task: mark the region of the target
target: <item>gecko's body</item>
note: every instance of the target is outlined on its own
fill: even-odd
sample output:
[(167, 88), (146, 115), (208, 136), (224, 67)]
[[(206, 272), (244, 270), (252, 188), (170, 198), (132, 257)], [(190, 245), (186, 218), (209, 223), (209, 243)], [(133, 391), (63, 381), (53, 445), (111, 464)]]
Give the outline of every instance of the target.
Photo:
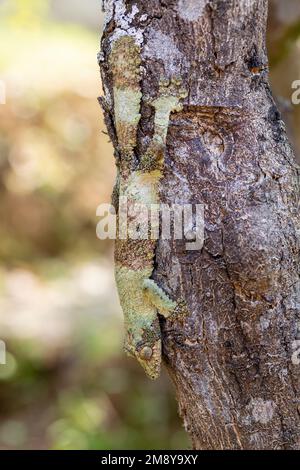
[[(138, 204), (143, 204), (148, 210), (153, 205), (159, 204), (159, 183), (163, 173), (165, 148), (170, 116), (172, 112), (181, 111), (180, 99), (187, 97), (185, 90), (180, 88), (181, 80), (177, 78), (170, 80), (161, 80), (158, 96), (151, 104), (155, 108), (154, 133), (152, 141), (144, 155), (139, 158), (135, 154), (142, 96), (141, 90), (140, 49), (130, 36), (124, 36), (113, 43), (110, 59), (113, 80), (114, 118), (119, 150), (118, 175), (115, 193), (119, 199), (127, 201), (128, 222), (136, 226), (143, 223), (141, 213), (135, 213), (134, 207)], [(125, 350), (137, 359), (144, 368), (148, 376), (154, 379), (159, 376), (161, 363), (161, 334), (158, 313), (166, 317), (174, 312), (176, 305), (151, 278), (154, 266), (156, 241), (150, 239), (122, 239), (119, 232), (115, 249), (116, 279), (121, 305), (124, 313), (126, 334), (125, 343)]]

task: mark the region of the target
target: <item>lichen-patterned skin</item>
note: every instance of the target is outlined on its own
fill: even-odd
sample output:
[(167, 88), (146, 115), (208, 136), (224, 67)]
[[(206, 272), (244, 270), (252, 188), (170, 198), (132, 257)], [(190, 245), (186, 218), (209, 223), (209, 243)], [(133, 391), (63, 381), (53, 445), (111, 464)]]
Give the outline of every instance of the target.
[[(186, 91), (181, 88), (181, 78), (162, 79), (157, 97), (151, 104), (155, 110), (153, 139), (144, 155), (139, 160), (135, 154), (138, 127), (141, 116), (140, 111), (142, 96), (141, 90), (140, 49), (131, 36), (123, 36), (113, 43), (110, 58), (113, 82), (114, 116), (119, 152), (117, 187), (114, 192), (118, 197), (127, 198), (128, 220), (134, 224), (137, 215), (130, 211), (135, 204), (142, 203), (150, 209), (151, 205), (159, 203), (159, 182), (163, 174), (165, 146), (171, 113), (182, 110), (181, 100), (187, 96)], [(153, 272), (156, 242), (150, 238), (146, 240), (121, 239), (118, 235), (115, 250), (115, 266), (117, 286), (125, 320), (125, 352), (136, 358), (150, 378), (155, 379), (159, 376), (161, 365), (161, 334), (158, 313), (166, 318), (177, 311), (176, 304), (151, 278)]]

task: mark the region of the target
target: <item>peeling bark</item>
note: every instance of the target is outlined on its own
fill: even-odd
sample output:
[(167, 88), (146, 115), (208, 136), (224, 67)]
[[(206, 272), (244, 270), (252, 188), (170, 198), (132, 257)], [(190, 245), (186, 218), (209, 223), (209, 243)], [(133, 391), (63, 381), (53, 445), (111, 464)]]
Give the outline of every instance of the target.
[(114, 128), (114, 112), (109, 55), (112, 43), (122, 35), (131, 35), (142, 48), (142, 85), (143, 97), (138, 139), (137, 156), (142, 154), (153, 133), (153, 114), (146, 101), (156, 96), (160, 77), (181, 76), (189, 93), (182, 112), (172, 115), (169, 127), (163, 179), (160, 186), (160, 201), (166, 204), (202, 203), (205, 207), (205, 242), (202, 250), (186, 252), (184, 241), (160, 241), (156, 251), (156, 266), (154, 278), (174, 299), (185, 299), (190, 314), (183, 318), (161, 320), (165, 362), (176, 388), (180, 412), (195, 449), (300, 449), (300, 369), (297, 353), (297, 342), (300, 338), (300, 284), (299, 280), (300, 226), (298, 213), (299, 201), (299, 172), (279, 113), (272, 97), (268, 82), (268, 64), (265, 44), (267, 13), (267, 0), (199, 0), (116, 0), (106, 2), (107, 20), (102, 40), (102, 53), (99, 57), (105, 94), (104, 110), (110, 134), (118, 156), (118, 146)]

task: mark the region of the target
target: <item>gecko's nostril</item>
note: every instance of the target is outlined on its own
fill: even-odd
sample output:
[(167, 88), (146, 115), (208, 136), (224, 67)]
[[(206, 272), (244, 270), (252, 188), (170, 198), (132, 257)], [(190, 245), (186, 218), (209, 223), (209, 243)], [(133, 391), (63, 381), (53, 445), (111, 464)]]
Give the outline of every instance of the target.
[(149, 361), (152, 357), (153, 353), (152, 349), (150, 347), (146, 346), (140, 352), (140, 358), (143, 360)]

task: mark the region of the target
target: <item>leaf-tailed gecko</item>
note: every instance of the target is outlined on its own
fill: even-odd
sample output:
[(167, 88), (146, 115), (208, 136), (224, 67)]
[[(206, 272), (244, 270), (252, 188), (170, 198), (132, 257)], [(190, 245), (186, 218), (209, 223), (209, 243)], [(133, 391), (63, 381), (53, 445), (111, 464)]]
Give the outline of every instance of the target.
[[(182, 111), (181, 100), (187, 97), (187, 92), (182, 87), (181, 78), (161, 79), (158, 96), (150, 103), (155, 109), (154, 128), (154, 136), (146, 152), (139, 159), (136, 154), (138, 127), (141, 117), (140, 111), (142, 98), (141, 85), (141, 50), (132, 37), (125, 35), (113, 42), (110, 57), (110, 68), (112, 73), (114, 108), (114, 123), (117, 135), (119, 156), (117, 181), (115, 189), (118, 199), (126, 199), (129, 213), (135, 204), (144, 204), (149, 208), (154, 204), (159, 204), (159, 182), (163, 175), (165, 148), (171, 112)], [(151, 278), (154, 267), (155, 250), (157, 241), (149, 239), (122, 239), (119, 234), (116, 241), (115, 252), (115, 272), (120, 301), (125, 320), (125, 351), (138, 360), (150, 378), (155, 379), (159, 376), (161, 365), (161, 333), (158, 314), (167, 317), (176, 312), (177, 305)], [(138, 216), (131, 212), (131, 223)]]

